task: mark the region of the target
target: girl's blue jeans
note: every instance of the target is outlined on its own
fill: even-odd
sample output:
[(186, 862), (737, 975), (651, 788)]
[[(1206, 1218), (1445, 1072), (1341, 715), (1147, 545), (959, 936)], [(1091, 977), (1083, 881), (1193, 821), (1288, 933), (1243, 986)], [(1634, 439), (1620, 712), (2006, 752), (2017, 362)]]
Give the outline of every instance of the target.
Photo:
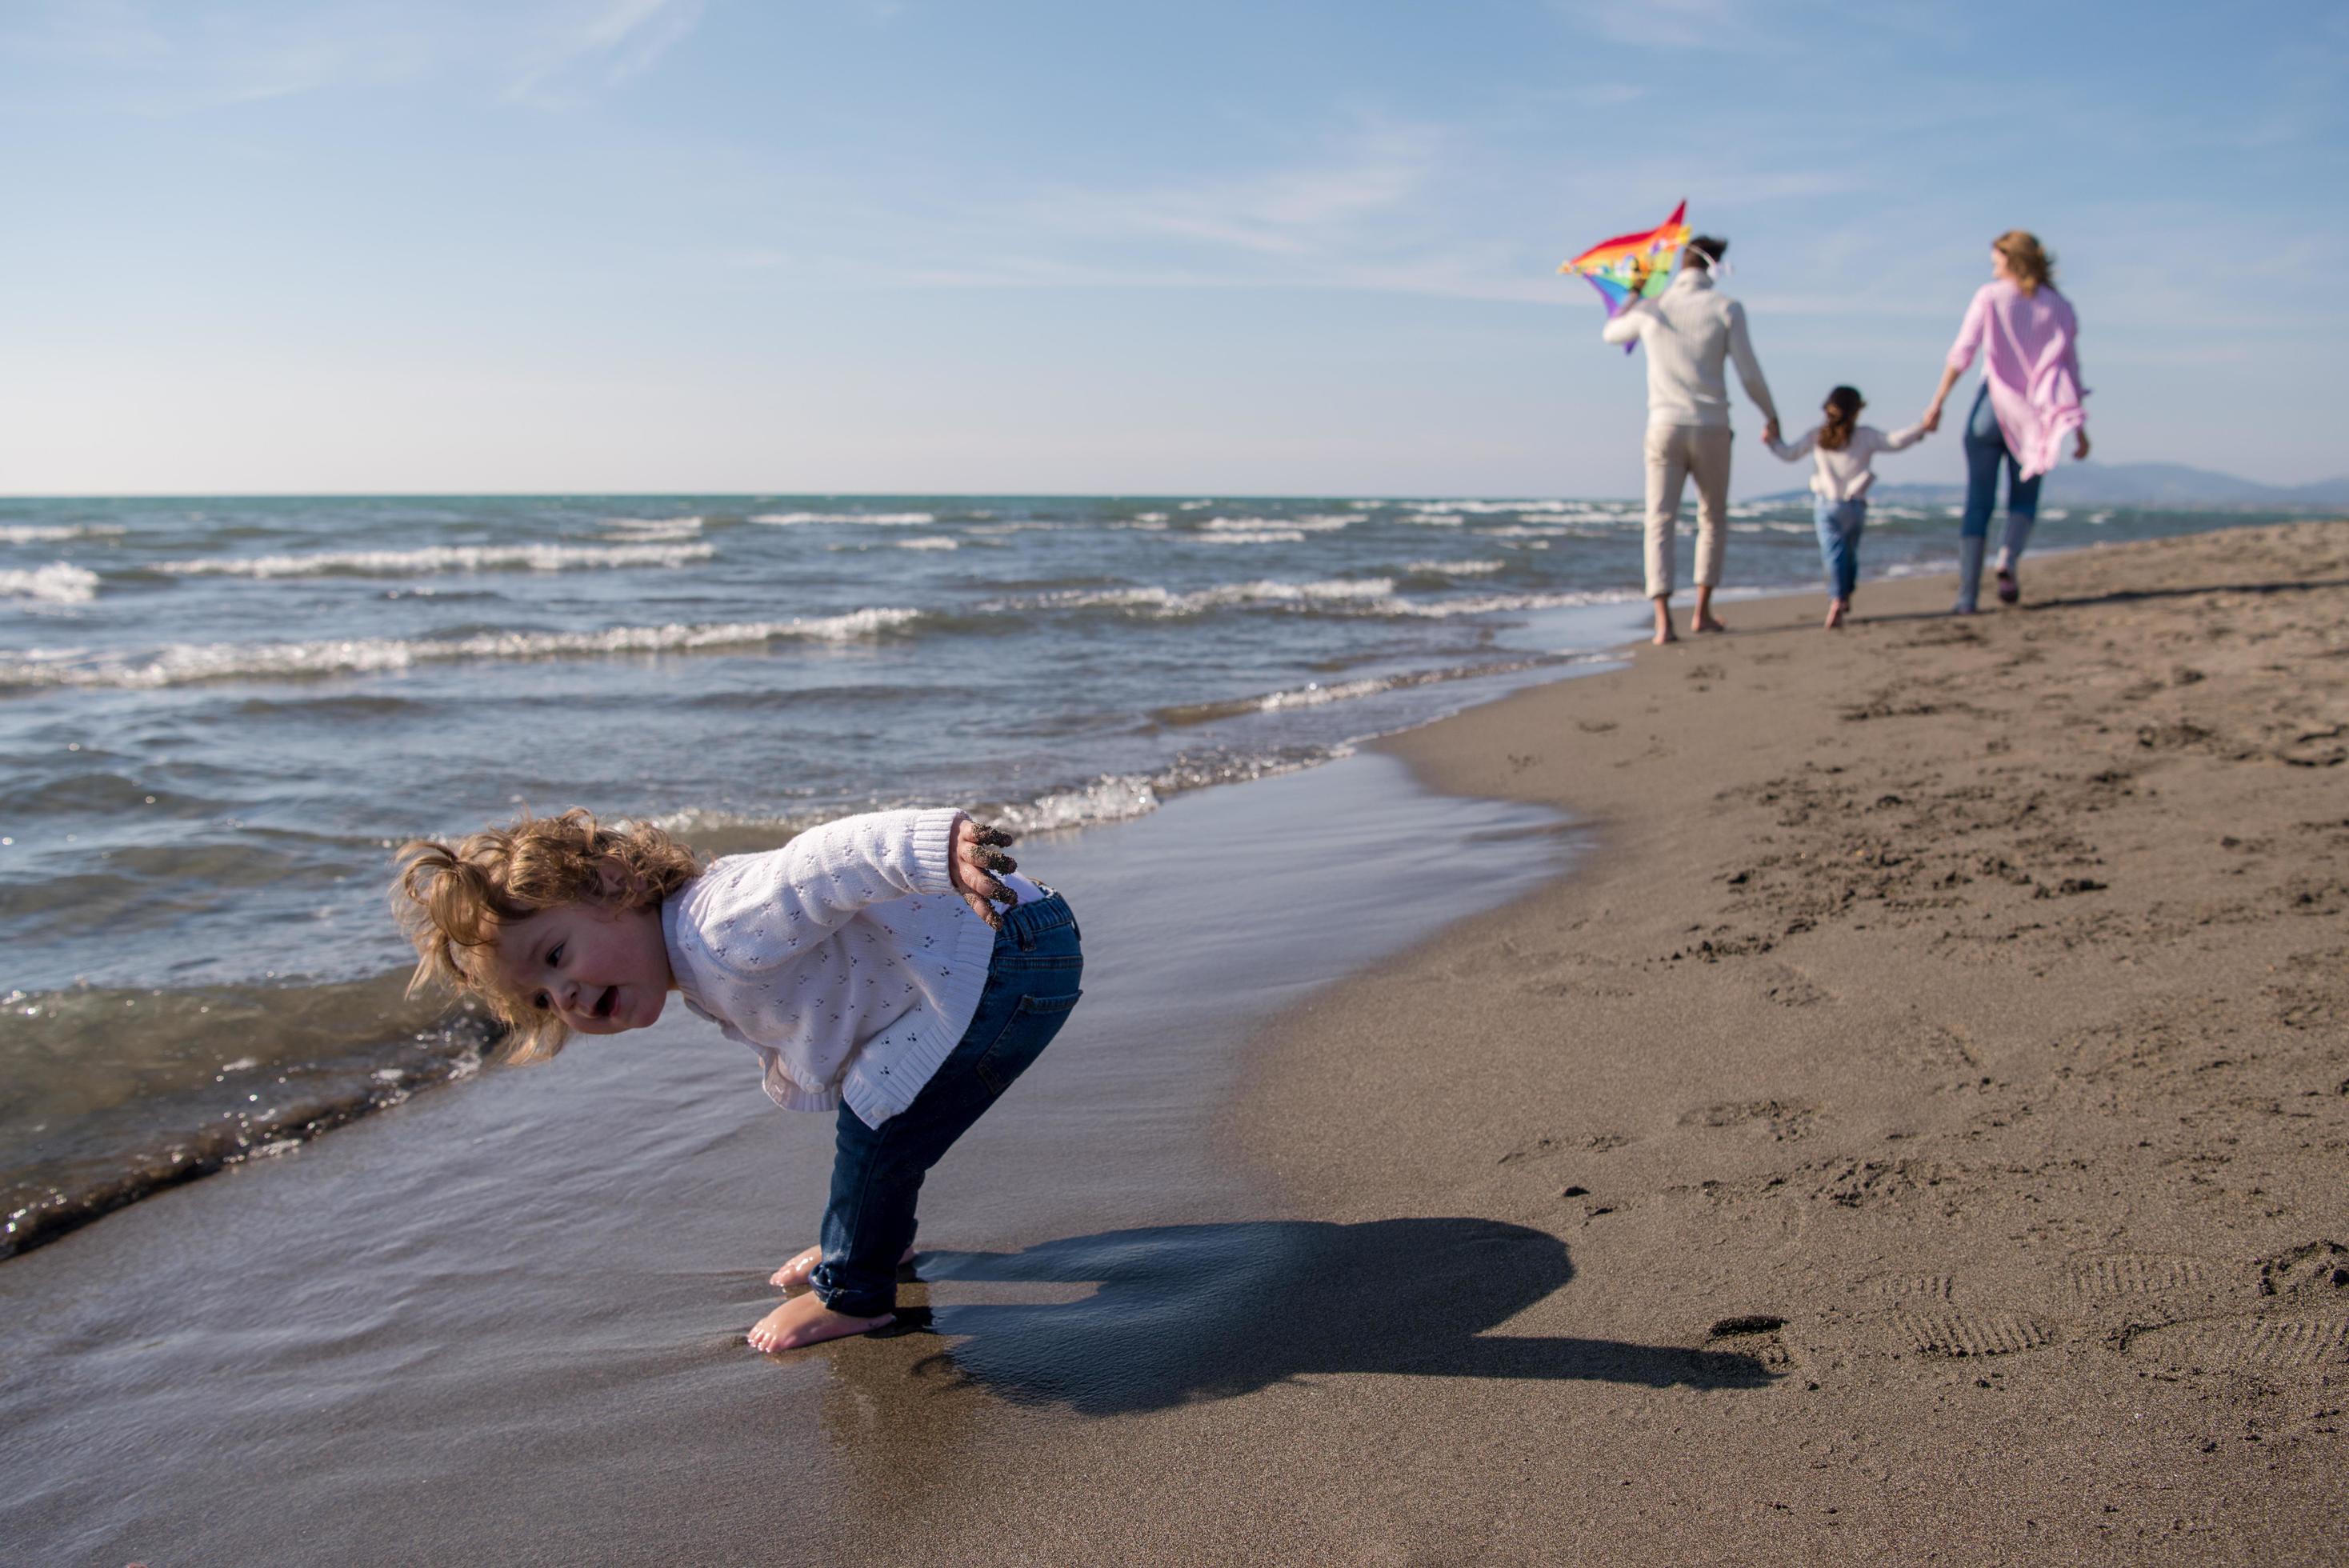
[(831, 1192), (819, 1235), (823, 1259), (812, 1276), (812, 1287), (828, 1308), (849, 1316), (879, 1316), (894, 1310), (898, 1261), (916, 1235), (916, 1204), (926, 1174), (1050, 1044), (1080, 998), (1082, 966), (1080, 929), (1065, 900), (1056, 893), (1003, 913), (979, 1005), (963, 1037), (909, 1107), (874, 1130), (844, 1105), (839, 1110)]
[(1864, 497), (1839, 501), (1822, 496), (1816, 497), (1815, 519), (1828, 591), (1831, 597), (1849, 602), (1856, 587), (1859, 542), (1866, 524), (1867, 501)]
[(1979, 392), (1961, 439), (1968, 469), (1967, 494), (1961, 522), (1962, 537), (1983, 540), (1995, 502), (1999, 474), (2002, 464), (2008, 475), (2008, 523), (2002, 546), (2017, 554), (2036, 514), (2041, 478), (2021, 479), (2018, 461), (2009, 451), (1984, 385)]

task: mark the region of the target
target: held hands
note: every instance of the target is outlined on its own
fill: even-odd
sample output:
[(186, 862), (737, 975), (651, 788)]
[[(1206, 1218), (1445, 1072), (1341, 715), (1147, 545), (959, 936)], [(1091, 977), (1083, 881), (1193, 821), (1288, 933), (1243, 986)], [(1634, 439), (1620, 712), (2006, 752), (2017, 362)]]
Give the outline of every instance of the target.
[(1942, 412), (1942, 403), (1937, 400), (1929, 406), (1922, 418), (1921, 423), (1925, 431), (1930, 434), (1938, 430)]
[(1018, 864), (1001, 850), (1015, 841), (1015, 834), (993, 826), (978, 824), (966, 815), (957, 815), (949, 851), (950, 873), (956, 892), (990, 927), (1000, 929), (1002, 920), (992, 904), (1016, 905), (1017, 896), (997, 878), (1016, 870)]
[(1775, 445), (1780, 441), (1781, 432), (1779, 422), (1775, 417), (1765, 420), (1763, 431), (1763, 436), (1765, 443)]

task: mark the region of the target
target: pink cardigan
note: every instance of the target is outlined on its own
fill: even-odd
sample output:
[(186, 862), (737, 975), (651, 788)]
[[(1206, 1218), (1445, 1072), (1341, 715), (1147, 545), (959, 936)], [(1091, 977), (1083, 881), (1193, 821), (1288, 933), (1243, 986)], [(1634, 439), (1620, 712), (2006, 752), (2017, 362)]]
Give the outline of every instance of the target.
[(1986, 348), (1984, 373), (1992, 407), (2007, 445), (2025, 480), (2048, 472), (2060, 461), (2064, 439), (2085, 425), (2084, 396), (2076, 348), (2077, 323), (2070, 304), (2049, 284), (2028, 295), (2014, 283), (2002, 279), (1984, 284), (1974, 296), (1946, 361), (1959, 372), (1970, 367), (1978, 351)]

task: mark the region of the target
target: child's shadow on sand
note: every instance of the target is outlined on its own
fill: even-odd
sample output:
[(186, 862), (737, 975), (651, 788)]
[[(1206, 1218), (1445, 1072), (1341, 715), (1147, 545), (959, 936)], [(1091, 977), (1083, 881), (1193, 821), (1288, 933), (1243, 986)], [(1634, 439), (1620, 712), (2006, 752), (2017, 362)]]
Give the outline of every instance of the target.
[(961, 1342), (920, 1364), (923, 1374), (950, 1369), (966, 1381), (1022, 1404), (1063, 1404), (1086, 1416), (1124, 1413), (1247, 1394), (1304, 1374), (1374, 1373), (1512, 1378), (1603, 1379), (1650, 1387), (1763, 1387), (1774, 1376), (1753, 1356), (1599, 1339), (1485, 1335), (1567, 1283), (1574, 1274), (1563, 1242), (1537, 1230), (1488, 1220), (1431, 1217), (1361, 1222), (1245, 1222), (1142, 1229), (1047, 1243), (1017, 1253), (923, 1253), (916, 1266), (923, 1280), (1078, 1284), (1095, 1287), (1083, 1299), (1033, 1305), (948, 1305), (906, 1314), (906, 1330), (926, 1326)]

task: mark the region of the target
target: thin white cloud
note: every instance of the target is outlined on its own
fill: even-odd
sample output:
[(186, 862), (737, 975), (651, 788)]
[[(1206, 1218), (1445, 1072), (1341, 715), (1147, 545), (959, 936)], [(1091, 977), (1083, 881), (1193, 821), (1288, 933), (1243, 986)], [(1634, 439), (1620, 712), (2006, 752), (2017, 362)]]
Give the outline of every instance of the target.
[(603, 0), (590, 8), (572, 7), (535, 43), (523, 73), (506, 89), (510, 100), (557, 108), (574, 100), (585, 79), (615, 86), (650, 69), (667, 52), (692, 31), (700, 19), (703, 0)]

